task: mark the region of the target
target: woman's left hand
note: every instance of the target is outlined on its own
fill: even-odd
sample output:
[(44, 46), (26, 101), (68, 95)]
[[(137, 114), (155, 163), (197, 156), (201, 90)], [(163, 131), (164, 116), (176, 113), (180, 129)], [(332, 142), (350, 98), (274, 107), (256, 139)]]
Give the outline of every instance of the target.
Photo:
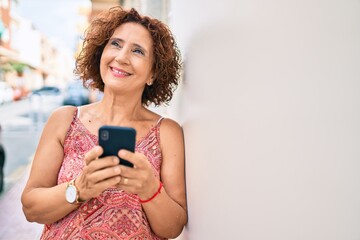
[(117, 185), (118, 188), (130, 193), (138, 195), (140, 199), (149, 199), (157, 190), (159, 186), (159, 181), (156, 177), (153, 169), (150, 163), (144, 154), (136, 152), (135, 153), (125, 150), (120, 150), (118, 154), (120, 158), (124, 159), (134, 164), (133, 168), (121, 165), (121, 181)]

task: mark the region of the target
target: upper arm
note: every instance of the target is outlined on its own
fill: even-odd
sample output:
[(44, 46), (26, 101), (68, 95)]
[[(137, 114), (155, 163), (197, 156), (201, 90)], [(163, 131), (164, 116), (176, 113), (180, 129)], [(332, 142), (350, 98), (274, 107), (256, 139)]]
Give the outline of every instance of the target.
[(160, 142), (162, 153), (163, 158), (161, 168), (161, 179), (168, 195), (185, 209), (186, 209), (185, 177), (185, 157), (184, 140), (183, 133), (182, 129), (179, 124), (174, 121), (170, 119), (164, 119), (160, 126)]
[(39, 187), (51, 187), (57, 184), (58, 173), (62, 163), (64, 155), (63, 150), (63, 143), (64, 139), (73, 117), (74, 109), (73, 107), (61, 107), (53, 112), (45, 125), (33, 159), (30, 175), (25, 191), (27, 191)]

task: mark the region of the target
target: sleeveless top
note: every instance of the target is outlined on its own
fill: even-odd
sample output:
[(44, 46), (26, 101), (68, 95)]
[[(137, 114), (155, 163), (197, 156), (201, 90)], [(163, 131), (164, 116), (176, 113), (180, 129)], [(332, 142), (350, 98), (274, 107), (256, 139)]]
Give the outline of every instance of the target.
[[(75, 210), (63, 218), (54, 223), (45, 225), (41, 237), (42, 240), (49, 239), (94, 239), (141, 240), (145, 239), (152, 240), (156, 240), (161, 239), (152, 232), (148, 220), (137, 195), (127, 193), (114, 187), (107, 189), (97, 197), (89, 200), (82, 204)], [(85, 153), (98, 144), (98, 137), (90, 132), (82, 123), (79, 119), (78, 114), (79, 108), (74, 111), (74, 116), (66, 135), (64, 143), (64, 159), (58, 175), (58, 184), (71, 181), (74, 178), (79, 175), (84, 165), (84, 157)], [(136, 142), (135, 152), (143, 153), (151, 163), (155, 175), (159, 180), (160, 168), (162, 160), (159, 131), (162, 118), (156, 123), (144, 137)]]

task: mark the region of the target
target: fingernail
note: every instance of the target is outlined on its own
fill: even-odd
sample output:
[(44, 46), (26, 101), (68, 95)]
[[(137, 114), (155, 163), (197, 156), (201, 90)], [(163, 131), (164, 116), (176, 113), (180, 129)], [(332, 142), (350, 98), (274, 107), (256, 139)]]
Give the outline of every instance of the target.
[(113, 162), (115, 163), (119, 163), (119, 159), (115, 157), (114, 159), (113, 157)]
[(101, 147), (97, 146), (96, 149), (96, 153), (100, 153), (101, 149)]
[(126, 155), (126, 152), (122, 150), (120, 150), (119, 154), (122, 158), (123, 157)]

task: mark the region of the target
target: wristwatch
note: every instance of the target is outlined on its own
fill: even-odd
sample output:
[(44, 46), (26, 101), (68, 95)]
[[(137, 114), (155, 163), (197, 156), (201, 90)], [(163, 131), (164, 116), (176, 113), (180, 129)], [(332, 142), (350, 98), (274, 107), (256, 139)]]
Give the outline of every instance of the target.
[(66, 189), (65, 196), (67, 201), (72, 204), (76, 203), (76, 204), (84, 202), (79, 199), (79, 192), (76, 186), (75, 185), (75, 179), (77, 178), (75, 178), (69, 182)]

